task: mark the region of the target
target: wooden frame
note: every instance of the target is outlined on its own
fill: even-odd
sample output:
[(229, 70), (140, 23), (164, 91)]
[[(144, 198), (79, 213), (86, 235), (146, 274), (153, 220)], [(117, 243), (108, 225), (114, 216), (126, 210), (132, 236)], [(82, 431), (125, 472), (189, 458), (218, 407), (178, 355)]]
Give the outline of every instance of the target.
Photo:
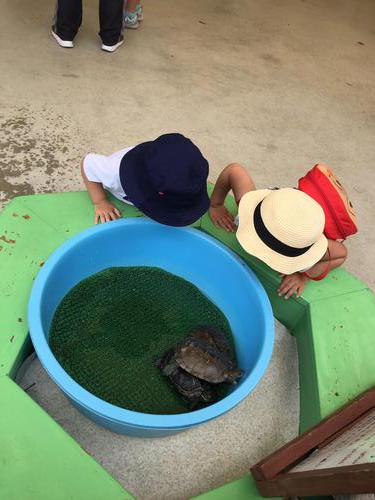
[(264, 459), (252, 467), (251, 471), (260, 493), (264, 496), (300, 496), (373, 493), (375, 492), (375, 463), (370, 463), (351, 465), (290, 473), (291, 469), (299, 463), (315, 450), (324, 448), (357, 424), (375, 408), (375, 386), (322, 421), (314, 427)]

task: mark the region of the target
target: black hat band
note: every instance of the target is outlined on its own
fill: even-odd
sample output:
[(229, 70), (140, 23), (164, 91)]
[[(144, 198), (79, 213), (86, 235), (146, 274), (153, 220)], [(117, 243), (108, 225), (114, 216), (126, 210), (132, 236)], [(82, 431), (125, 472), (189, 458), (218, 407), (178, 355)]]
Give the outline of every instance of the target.
[(262, 241), (270, 248), (274, 251), (282, 255), (289, 257), (296, 257), (302, 255), (308, 251), (312, 246), (312, 245), (302, 248), (298, 248), (289, 246), (279, 240), (269, 232), (264, 223), (261, 214), (261, 210), (262, 200), (255, 209), (253, 219), (255, 229), (257, 234)]

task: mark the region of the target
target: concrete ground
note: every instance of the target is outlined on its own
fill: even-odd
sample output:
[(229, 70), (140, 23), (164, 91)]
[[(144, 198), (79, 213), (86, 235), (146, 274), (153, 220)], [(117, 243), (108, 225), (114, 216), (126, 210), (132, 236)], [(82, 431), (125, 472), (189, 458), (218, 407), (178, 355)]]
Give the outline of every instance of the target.
[(218, 419), (196, 428), (167, 438), (151, 439), (130, 438), (102, 429), (82, 415), (73, 407), (43, 369), (38, 360), (34, 360), (18, 383), (54, 418), (100, 463), (139, 500), (182, 500), (221, 485), (248, 472), (250, 466), (298, 434), (299, 413), (298, 408), (298, 365), (295, 339), (277, 321), (275, 346), (272, 359), (264, 377), (253, 392), (236, 408)]
[[(97, 37), (97, 2), (84, 1), (84, 23), (73, 50), (62, 50), (52, 41), (49, 30), (54, 1), (0, 0), (0, 203), (20, 194), (82, 189), (78, 168), (80, 158), (89, 151), (106, 154), (170, 131), (180, 131), (195, 140), (210, 163), (210, 176), (213, 181), (223, 166), (232, 161), (241, 162), (251, 171), (258, 187), (295, 185), (298, 178), (317, 162), (329, 163), (347, 187), (358, 214), (360, 233), (348, 241), (349, 253), (347, 268), (374, 287), (373, 259), (375, 243), (373, 201), (375, 142), (375, 31), (374, 27), (375, 3), (371, 0), (276, 0), (190, 1), (144, 0), (145, 20), (140, 31), (126, 32), (126, 44), (114, 54), (100, 52)], [(270, 382), (266, 377), (254, 394), (264, 419), (272, 411), (268, 425), (260, 418), (249, 423), (259, 422), (250, 440), (243, 439), (253, 411), (252, 398), (226, 417), (183, 435), (158, 442), (124, 441), (123, 454), (124, 478), (135, 469), (145, 471), (144, 461), (151, 456), (154, 463), (153, 478), (162, 492), (168, 475), (159, 477), (158, 470), (168, 471), (176, 456), (190, 465), (181, 485), (209, 488), (243, 472), (255, 457), (276, 447), (296, 432), (296, 420), (287, 425), (279, 418), (296, 419), (297, 397), (295, 380), (275, 376)], [(287, 372), (296, 360), (295, 352), (276, 350), (276, 364)], [(68, 413), (65, 419), (73, 421), (68, 431), (78, 437), (82, 417)], [(88, 429), (84, 446), (88, 449), (98, 429), (86, 421)], [(200, 458), (210, 439), (215, 441), (215, 450), (204, 463)], [(129, 489), (146, 488), (150, 479), (144, 475), (139, 485), (133, 476)], [(227, 467), (228, 450), (236, 457)], [(258, 436), (262, 446), (254, 452)], [(189, 450), (189, 460), (184, 457), (185, 448)], [(109, 459), (105, 466), (113, 470)], [(132, 453), (130, 465), (127, 449)], [(147, 493), (138, 490), (140, 498)]]
[(0, 191), (2, 201), (23, 193), (82, 189), (77, 167), (80, 159), (88, 151), (108, 153), (170, 131), (179, 131), (194, 139), (210, 162), (212, 180), (226, 163), (236, 160), (248, 166), (259, 187), (293, 185), (316, 161), (331, 164), (348, 189), (358, 214), (360, 233), (348, 241), (349, 255), (347, 267), (374, 287), (375, 277), (372, 267), (375, 244), (373, 195), (375, 144), (375, 3), (371, 0), (276, 0), (190, 1), (144, 0), (145, 22), (139, 31), (127, 31), (125, 45), (113, 55), (100, 51), (96, 33), (98, 29), (97, 1), (84, 0), (84, 22), (73, 50), (60, 49), (49, 36), (50, 19), (55, 1), (0, 0), (0, 71)]

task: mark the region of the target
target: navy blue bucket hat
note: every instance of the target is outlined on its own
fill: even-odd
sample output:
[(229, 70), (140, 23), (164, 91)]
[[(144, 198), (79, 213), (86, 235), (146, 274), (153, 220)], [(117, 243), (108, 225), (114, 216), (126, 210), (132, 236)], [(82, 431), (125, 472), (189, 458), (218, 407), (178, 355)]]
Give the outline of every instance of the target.
[(178, 133), (160, 135), (156, 140), (142, 143), (130, 150), (123, 158), (120, 165), (120, 180), (123, 188), (129, 200), (146, 215), (160, 223), (173, 226), (187, 226), (199, 219), (209, 208), (209, 198), (207, 192), (208, 162), (191, 140)]

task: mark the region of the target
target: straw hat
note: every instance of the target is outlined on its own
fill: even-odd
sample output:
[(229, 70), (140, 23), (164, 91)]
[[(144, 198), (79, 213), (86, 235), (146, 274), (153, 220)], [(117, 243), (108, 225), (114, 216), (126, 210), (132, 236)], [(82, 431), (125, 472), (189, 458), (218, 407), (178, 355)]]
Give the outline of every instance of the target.
[(285, 188), (276, 190), (257, 190), (246, 193), (242, 198), (239, 205), (239, 225), (236, 235), (241, 246), (250, 254), (260, 259), (273, 269), (284, 274), (289, 274), (309, 268), (318, 262), (326, 252), (328, 244), (327, 240), (323, 233), (325, 221), (324, 212), (320, 205), (305, 193), (293, 188)]

